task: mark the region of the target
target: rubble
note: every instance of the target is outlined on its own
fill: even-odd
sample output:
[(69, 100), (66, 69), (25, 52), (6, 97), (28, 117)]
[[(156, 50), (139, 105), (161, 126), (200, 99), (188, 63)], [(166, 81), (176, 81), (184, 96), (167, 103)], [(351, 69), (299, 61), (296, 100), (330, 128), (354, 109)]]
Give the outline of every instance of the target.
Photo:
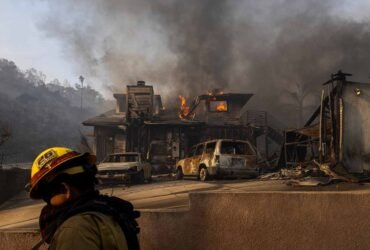
[(279, 171), (271, 173), (269, 173), (259, 176), (259, 179), (264, 180), (284, 180), (297, 179), (301, 179), (307, 177), (322, 177), (323, 175), (324, 174), (319, 171), (318, 167), (311, 163), (312, 164), (299, 165), (293, 168), (283, 168), (279, 169)]
[(322, 186), (331, 184), (333, 180), (329, 177), (313, 177), (309, 176), (311, 177), (306, 177), (299, 180), (290, 180), (285, 183), (286, 185), (293, 186)]
[(261, 177), (261, 179), (266, 179), (277, 178), (291, 180), (286, 184), (293, 185), (302, 185), (309, 186), (326, 185), (334, 181), (340, 181), (354, 183), (369, 181), (370, 162), (369, 157), (370, 148), (369, 127), (367, 124), (370, 104), (368, 97), (370, 94), (369, 84), (349, 81), (345, 78), (352, 75), (340, 71), (331, 75), (331, 79), (324, 83), (321, 96), (321, 103), (312, 115), (308, 120), (303, 128), (285, 130), (284, 135), (284, 140), (278, 164), (279, 172)]
[(262, 175), (258, 178), (265, 181), (270, 180), (286, 180), (285, 184), (289, 186), (319, 186), (328, 185), (332, 183), (336, 179), (329, 176), (325, 176), (323, 172), (314, 174), (314, 170), (300, 167), (288, 169), (287, 168), (281, 169), (279, 171)]
[(320, 164), (318, 162), (314, 161), (319, 167), (321, 171), (335, 180), (339, 180), (348, 182), (352, 182), (356, 183), (360, 182), (360, 179), (355, 176), (347, 171), (342, 164), (337, 164), (334, 166), (330, 166), (330, 163)]
[(258, 177), (258, 179), (266, 181), (267, 180), (286, 180), (285, 184), (291, 186), (321, 186), (339, 182), (347, 182), (351, 183), (370, 182), (370, 177), (367, 175), (361, 175), (357, 176), (348, 172), (342, 164), (336, 164), (334, 167), (327, 163), (325, 164), (319, 164), (315, 159), (311, 163), (303, 165), (302, 164), (295, 167), (287, 168), (282, 168), (275, 172), (265, 174)]

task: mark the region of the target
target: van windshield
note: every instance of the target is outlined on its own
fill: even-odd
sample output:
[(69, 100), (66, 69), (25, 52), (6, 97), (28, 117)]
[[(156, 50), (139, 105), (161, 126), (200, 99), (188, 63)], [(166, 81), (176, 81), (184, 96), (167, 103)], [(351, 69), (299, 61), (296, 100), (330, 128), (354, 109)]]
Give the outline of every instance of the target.
[(247, 155), (252, 154), (252, 152), (248, 144), (248, 143), (241, 142), (223, 141), (221, 143), (221, 154), (230, 154)]

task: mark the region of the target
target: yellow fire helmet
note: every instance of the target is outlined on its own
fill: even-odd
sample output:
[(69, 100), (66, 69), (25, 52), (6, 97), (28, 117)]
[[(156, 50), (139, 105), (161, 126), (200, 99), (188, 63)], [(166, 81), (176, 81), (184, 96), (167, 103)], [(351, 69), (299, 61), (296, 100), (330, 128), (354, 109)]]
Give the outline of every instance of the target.
[(53, 178), (57, 175), (63, 173), (71, 175), (81, 173), (86, 171), (85, 167), (80, 165), (67, 165), (73, 160), (77, 159), (81, 157), (85, 158), (87, 163), (93, 165), (96, 163), (96, 156), (88, 153), (82, 154), (65, 147), (54, 147), (45, 150), (35, 158), (31, 170), (31, 180), (29, 184), (30, 197), (33, 199), (40, 199), (41, 197), (40, 190), (38, 190), (38, 185), (41, 180), (48, 180)]

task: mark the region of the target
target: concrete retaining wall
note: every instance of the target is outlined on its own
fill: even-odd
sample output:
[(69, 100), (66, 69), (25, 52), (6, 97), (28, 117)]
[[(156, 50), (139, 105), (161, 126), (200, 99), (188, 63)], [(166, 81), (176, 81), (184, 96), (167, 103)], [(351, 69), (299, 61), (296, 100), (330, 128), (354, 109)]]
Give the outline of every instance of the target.
[[(0, 249), (9, 250), (30, 250), (34, 246), (40, 241), (40, 237), (38, 233), (24, 232), (12, 233), (8, 233), (0, 232)], [(46, 250), (48, 245), (44, 244), (43, 244), (40, 248), (39, 250)]]
[(190, 195), (191, 208), (189, 212), (176, 213), (172, 212), (143, 212), (140, 221), (142, 229), (140, 237), (142, 249), (273, 249), (370, 249), (370, 193), (344, 193), (302, 192), (297, 193), (199, 193)]
[(11, 169), (0, 169), (0, 204), (13, 196), (23, 189), (25, 185), (29, 180), (30, 176), (30, 171), (24, 169), (15, 168)]
[[(370, 192), (293, 192), (262, 192), (260, 193), (198, 193), (190, 194), (190, 210), (177, 212), (165, 211), (143, 211), (139, 223), (141, 227), (140, 240), (142, 249), (169, 250), (225, 249), (229, 250), (256, 249), (370, 249)], [(5, 244), (14, 244), (13, 242), (16, 238), (17, 244), (21, 242), (24, 236), (24, 243), (20, 249), (28, 249), (39, 239), (37, 235), (6, 233), (0, 234), (0, 240)]]

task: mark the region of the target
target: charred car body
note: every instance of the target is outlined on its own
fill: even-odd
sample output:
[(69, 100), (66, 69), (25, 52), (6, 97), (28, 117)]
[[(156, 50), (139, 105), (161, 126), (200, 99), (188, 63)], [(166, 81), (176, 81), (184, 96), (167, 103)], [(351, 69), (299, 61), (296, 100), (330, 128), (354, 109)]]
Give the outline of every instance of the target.
[(259, 174), (258, 159), (258, 155), (257, 150), (253, 147), (251, 143), (247, 141), (223, 139), (221, 140), (212, 140), (196, 145), (191, 148), (190, 153), (185, 159), (178, 161), (176, 171), (176, 178), (180, 179), (184, 176), (194, 176), (199, 178), (200, 180), (205, 181), (213, 177), (224, 177), (228, 176), (243, 177), (254, 177)]
[(171, 172), (174, 168), (176, 162), (174, 159), (172, 152), (172, 148), (167, 141), (159, 140), (157, 141), (152, 141), (150, 144), (147, 155), (147, 159), (150, 163), (152, 167), (153, 173), (159, 174)]
[(104, 184), (113, 183), (128, 183), (136, 182), (141, 183), (145, 181), (145, 180), (150, 181), (151, 179), (151, 165), (147, 162), (145, 160), (140, 153), (134, 152), (129, 152), (125, 153), (119, 153), (108, 155), (105, 160), (98, 165), (98, 172), (97, 176), (100, 181)]

